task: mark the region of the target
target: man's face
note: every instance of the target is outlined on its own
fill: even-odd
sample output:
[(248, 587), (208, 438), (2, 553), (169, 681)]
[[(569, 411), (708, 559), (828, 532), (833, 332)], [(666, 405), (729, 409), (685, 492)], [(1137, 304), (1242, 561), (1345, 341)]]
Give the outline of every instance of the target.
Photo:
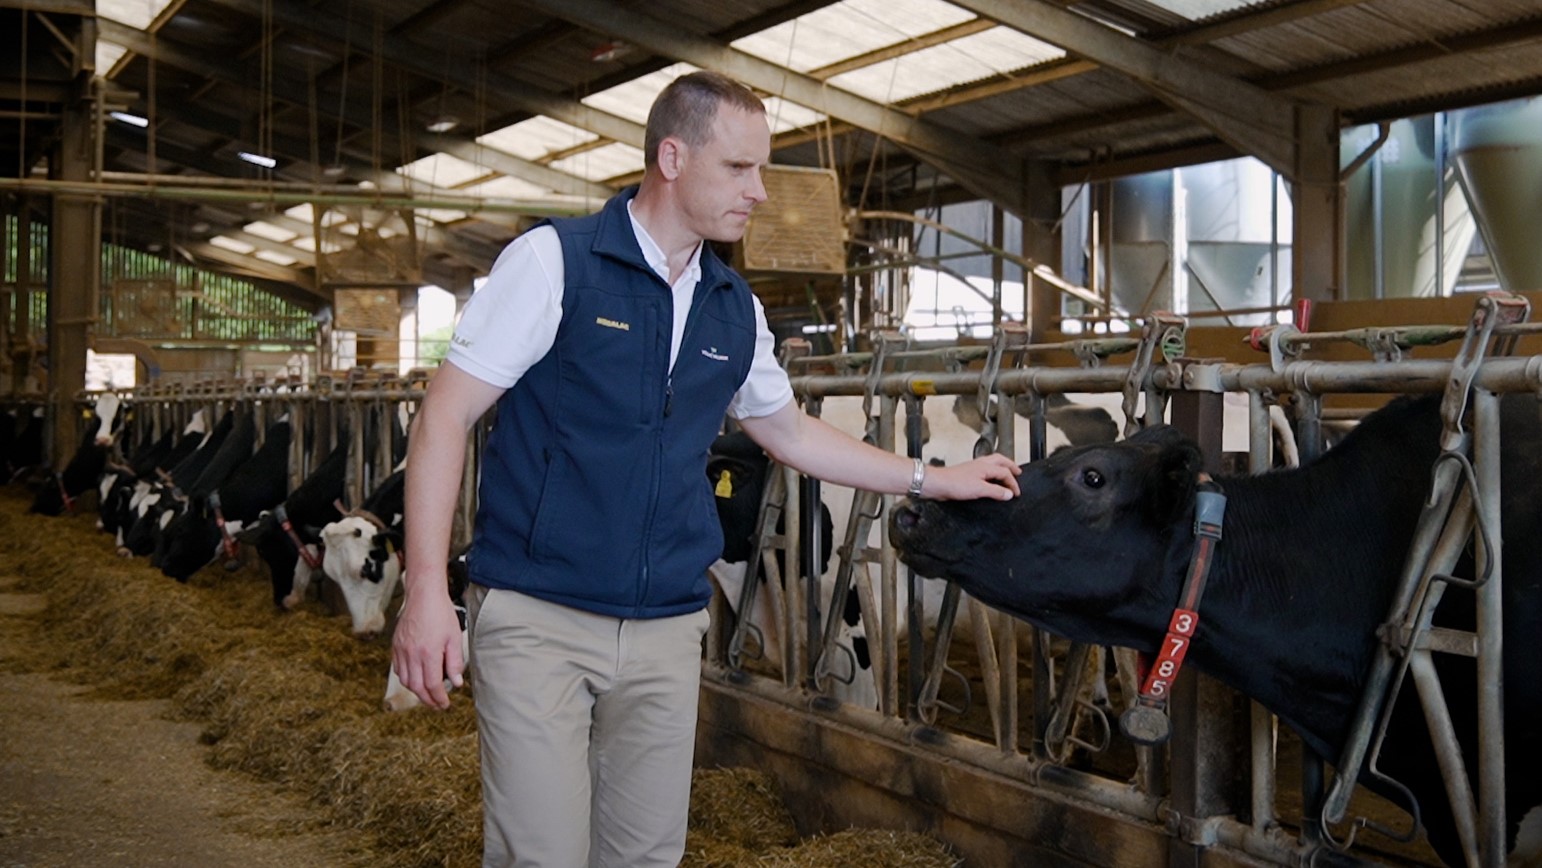
[(743, 237), (751, 209), (768, 198), (760, 175), (770, 156), (770, 135), (765, 113), (746, 111), (727, 104), (718, 108), (709, 140), (701, 148), (684, 148), (684, 164), (678, 180), (687, 226), (704, 239), (733, 243)]

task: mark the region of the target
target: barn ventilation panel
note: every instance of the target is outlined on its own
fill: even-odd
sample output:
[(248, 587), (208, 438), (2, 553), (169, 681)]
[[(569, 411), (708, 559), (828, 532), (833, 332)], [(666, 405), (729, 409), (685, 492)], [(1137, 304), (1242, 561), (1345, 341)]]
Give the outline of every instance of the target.
[(749, 221), (743, 243), (744, 266), (746, 270), (811, 273), (844, 274), (846, 262), (845, 235), (838, 179), (834, 170), (770, 165), (763, 171), (768, 200), (755, 208)]
[(417, 224), (411, 209), (380, 209), (357, 206), (334, 206), (316, 207), (313, 221), (318, 279), (323, 290), (344, 287), (415, 287), (422, 284), (421, 251), (417, 236)]
[(143, 279), (117, 278), (109, 284), (107, 291), (109, 309), (108, 330), (110, 336), (140, 338), (173, 338), (183, 336), (185, 307), (178, 295), (176, 280), (169, 278), (147, 278)]

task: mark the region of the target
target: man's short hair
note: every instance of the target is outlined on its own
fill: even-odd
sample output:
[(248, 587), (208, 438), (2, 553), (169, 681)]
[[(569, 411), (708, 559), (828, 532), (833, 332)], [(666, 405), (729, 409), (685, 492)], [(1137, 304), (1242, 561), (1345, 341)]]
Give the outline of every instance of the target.
[(659, 144), (666, 138), (674, 136), (694, 148), (703, 146), (709, 138), (719, 104), (728, 104), (744, 111), (765, 113), (765, 107), (760, 98), (745, 85), (730, 77), (712, 71), (698, 71), (675, 79), (661, 91), (650, 110), (645, 131), (645, 167), (652, 168), (657, 162)]

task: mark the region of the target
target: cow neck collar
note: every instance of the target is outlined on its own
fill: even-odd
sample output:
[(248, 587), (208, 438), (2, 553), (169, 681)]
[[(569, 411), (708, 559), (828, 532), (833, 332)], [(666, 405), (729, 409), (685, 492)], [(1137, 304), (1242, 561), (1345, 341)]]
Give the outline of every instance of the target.
[(239, 552), (239, 545), (230, 532), (222, 512), (221, 500), (217, 490), (210, 493), (208, 497), (208, 502), (213, 511), (217, 528), (221, 536), (221, 545), (228, 559), (235, 560)]
[(65, 511), (72, 515), (75, 513), (75, 499), (67, 491), (62, 473), (55, 473), (55, 479), (64, 507)]
[(1199, 624), (1198, 608), (1214, 558), (1214, 551), (1221, 538), (1226, 498), (1220, 486), (1207, 473), (1200, 473), (1197, 487), (1193, 531), (1195, 542), (1180, 599), (1172, 614), (1157, 657), (1144, 675), (1137, 700), (1121, 715), (1120, 726), (1126, 737), (1140, 744), (1155, 745), (1165, 742), (1170, 734), (1170, 723), (1165, 715), (1168, 697)]
[(321, 561), (307, 546), (300, 538), (292, 524), (283, 505), (274, 508), (273, 515), (279, 525), (308, 567), (313, 571), (321, 567)]

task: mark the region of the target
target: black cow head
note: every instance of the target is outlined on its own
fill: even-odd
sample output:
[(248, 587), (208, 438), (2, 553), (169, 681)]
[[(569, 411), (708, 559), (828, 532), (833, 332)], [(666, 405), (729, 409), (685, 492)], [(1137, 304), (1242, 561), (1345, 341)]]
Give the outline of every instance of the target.
[[(1121, 443), (1062, 449), (1044, 460), (1023, 465), (1021, 496), (1009, 501), (911, 501), (895, 510), (891, 520), (892, 537), (901, 559), (925, 576), (956, 580), (971, 594), (992, 605), (1076, 639), (1109, 642), (1108, 625), (1121, 622), (1118, 613), (1160, 609), (1153, 604), (1173, 536), (1187, 531), (1182, 522), (1190, 514), (1201, 457), (1197, 446), (1169, 427), (1150, 428)], [(1095, 637), (1088, 633), (1091, 620), (1102, 626)]]
[(198, 497), (192, 500), (188, 508), (174, 518), (163, 531), (158, 549), (157, 564), (164, 574), (184, 583), (196, 572), (218, 557), (222, 536), (216, 524), (214, 513), (206, 498)]

